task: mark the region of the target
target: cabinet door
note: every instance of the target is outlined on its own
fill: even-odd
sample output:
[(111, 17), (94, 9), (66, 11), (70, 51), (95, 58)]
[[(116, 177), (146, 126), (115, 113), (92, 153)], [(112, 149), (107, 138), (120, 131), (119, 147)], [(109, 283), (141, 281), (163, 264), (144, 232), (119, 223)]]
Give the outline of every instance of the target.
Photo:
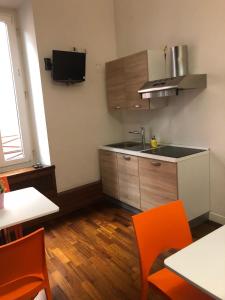
[(118, 198), (118, 181), (117, 164), (117, 160), (116, 153), (111, 152), (109, 151), (101, 150), (99, 151), (100, 157), (100, 166), (101, 176), (103, 188), (103, 192), (107, 195), (108, 195), (114, 198)]
[(124, 59), (122, 58), (106, 63), (106, 89), (108, 105), (109, 110), (118, 110), (122, 109), (127, 108), (127, 104), (125, 92), (124, 65)]
[(128, 102), (128, 108), (132, 110), (149, 110), (149, 100), (142, 100), (140, 94), (139, 96), (138, 91), (145, 82), (148, 81), (148, 56), (147, 51), (144, 51), (139, 53), (128, 56), (124, 58), (124, 64), (125, 84), (126, 98)]
[(139, 185), (138, 164), (138, 158), (134, 156), (127, 155), (121, 154), (117, 154), (118, 168), (118, 176), (119, 194), (119, 198), (121, 201), (126, 203), (134, 207), (139, 208), (140, 208), (140, 189)]
[(141, 209), (144, 210), (162, 205), (174, 200), (177, 200), (178, 195), (177, 184), (177, 164), (168, 162), (150, 159), (143, 158), (139, 158), (139, 169), (140, 181), (141, 203)]

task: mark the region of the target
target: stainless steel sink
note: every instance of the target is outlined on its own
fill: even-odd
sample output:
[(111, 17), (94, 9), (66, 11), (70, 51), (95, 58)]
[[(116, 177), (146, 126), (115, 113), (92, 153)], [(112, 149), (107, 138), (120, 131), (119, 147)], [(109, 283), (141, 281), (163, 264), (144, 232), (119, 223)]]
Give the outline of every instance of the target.
[(124, 142), (112, 144), (107, 145), (107, 146), (117, 148), (127, 148), (139, 145), (141, 143), (136, 142), (129, 141), (125, 142)]
[(144, 147), (142, 143), (141, 143), (129, 141), (125, 142), (118, 143), (107, 145), (107, 146), (120, 149), (124, 149), (134, 151), (141, 151), (150, 149), (150, 145), (146, 143)]

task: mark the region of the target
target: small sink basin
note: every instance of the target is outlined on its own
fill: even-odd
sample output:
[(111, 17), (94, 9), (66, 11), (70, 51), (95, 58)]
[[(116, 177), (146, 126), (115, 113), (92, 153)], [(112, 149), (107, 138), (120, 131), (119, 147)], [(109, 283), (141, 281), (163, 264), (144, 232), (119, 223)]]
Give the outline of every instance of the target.
[(117, 143), (108, 145), (106, 146), (117, 148), (127, 149), (128, 148), (140, 145), (141, 144), (137, 142), (127, 141), (129, 142), (125, 142)]
[(130, 141), (118, 143), (107, 145), (107, 146), (120, 149), (124, 149), (134, 151), (140, 151), (150, 149), (150, 145), (149, 144), (145, 144), (145, 147), (143, 147), (142, 143), (135, 142)]
[(136, 151), (142, 151), (140, 152), (150, 150), (150, 145), (149, 144), (145, 144), (145, 145), (144, 147), (141, 143), (137, 145), (126, 149)]

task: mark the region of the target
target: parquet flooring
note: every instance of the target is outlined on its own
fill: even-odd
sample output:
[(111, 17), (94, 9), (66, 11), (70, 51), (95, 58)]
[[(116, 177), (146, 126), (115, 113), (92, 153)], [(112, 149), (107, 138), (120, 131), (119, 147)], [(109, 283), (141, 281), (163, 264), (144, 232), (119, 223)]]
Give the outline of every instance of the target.
[[(51, 286), (54, 300), (139, 300), (139, 269), (138, 254), (136, 246), (135, 238), (131, 222), (131, 213), (121, 208), (115, 207), (111, 205), (105, 205), (86, 209), (66, 217), (55, 220), (45, 226), (46, 230), (46, 245), (47, 261)], [(219, 227), (214, 223), (208, 222), (192, 230), (194, 238), (198, 238)], [(154, 266), (153, 271), (157, 270), (163, 266), (163, 261), (166, 254), (162, 254), (157, 260)], [(159, 295), (152, 293), (150, 299), (163, 299)]]

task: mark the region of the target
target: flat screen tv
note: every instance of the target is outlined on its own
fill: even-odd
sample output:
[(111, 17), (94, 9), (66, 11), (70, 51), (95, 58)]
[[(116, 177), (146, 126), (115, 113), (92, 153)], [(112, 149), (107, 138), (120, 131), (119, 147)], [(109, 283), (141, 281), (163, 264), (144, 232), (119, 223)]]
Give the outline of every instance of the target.
[(52, 61), (52, 76), (54, 81), (69, 83), (73, 83), (85, 81), (85, 69), (86, 57), (86, 53), (82, 53), (65, 51), (53, 50)]

